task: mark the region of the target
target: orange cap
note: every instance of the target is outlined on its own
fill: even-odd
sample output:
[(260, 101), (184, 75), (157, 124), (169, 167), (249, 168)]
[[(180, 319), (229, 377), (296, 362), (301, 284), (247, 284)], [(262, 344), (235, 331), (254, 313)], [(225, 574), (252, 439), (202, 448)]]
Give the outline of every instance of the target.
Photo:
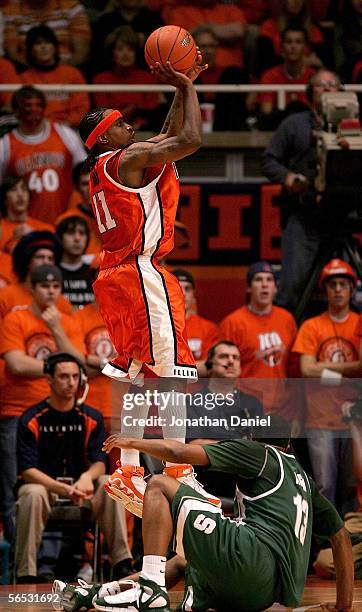
[(322, 270), (319, 279), (319, 287), (322, 289), (326, 280), (333, 276), (344, 276), (349, 278), (352, 281), (354, 288), (357, 284), (357, 277), (354, 271), (350, 265), (346, 262), (338, 258), (334, 258), (327, 263)]

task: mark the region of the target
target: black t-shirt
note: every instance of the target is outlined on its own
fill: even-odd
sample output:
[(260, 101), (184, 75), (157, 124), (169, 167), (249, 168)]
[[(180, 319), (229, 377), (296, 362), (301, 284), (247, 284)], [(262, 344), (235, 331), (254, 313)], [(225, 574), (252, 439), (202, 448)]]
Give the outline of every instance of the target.
[(44, 400), (24, 412), (19, 421), (18, 427), (17, 448), (18, 468), (20, 473), (27, 469), (37, 468), (53, 478), (65, 476), (78, 479), (81, 473), (87, 470), (90, 464), (100, 461), (106, 462), (106, 455), (101, 449), (106, 436), (104, 428), (103, 418), (100, 412), (84, 404), (64, 413), (52, 408), (48, 402)]
[(63, 294), (75, 308), (83, 307), (90, 303), (94, 303), (95, 299), (92, 287), (93, 279), (92, 273), (93, 271), (88, 264), (82, 264), (78, 269), (71, 270), (61, 264), (60, 266), (63, 278)]

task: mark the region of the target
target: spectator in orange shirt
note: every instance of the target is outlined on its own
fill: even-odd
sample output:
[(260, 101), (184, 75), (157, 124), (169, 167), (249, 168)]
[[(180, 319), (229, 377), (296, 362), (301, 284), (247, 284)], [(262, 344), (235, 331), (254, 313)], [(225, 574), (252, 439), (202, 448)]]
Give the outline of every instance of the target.
[(25, 65), (25, 39), (27, 31), (33, 27), (42, 24), (47, 25), (53, 29), (60, 43), (60, 58), (62, 62), (78, 66), (84, 64), (88, 57), (91, 39), (91, 30), (86, 12), (81, 3), (76, 0), (6, 0), (2, 8), (6, 18), (4, 33), (4, 49), (8, 57), (21, 65)]
[[(20, 76), (18, 75), (14, 66), (12, 62), (5, 58), (0, 57), (0, 84), (20, 84), (21, 82)], [(0, 92), (0, 111), (11, 111), (11, 104), (12, 92)]]
[(71, 316), (61, 314), (56, 305), (61, 293), (62, 279), (61, 272), (56, 266), (42, 265), (33, 269), (30, 280), (32, 300), (28, 307), (8, 314), (3, 321), (0, 342), (0, 354), (5, 360), (5, 366), (0, 418), (0, 449), (2, 460), (2, 468), (0, 475), (1, 505), (0, 510), (6, 520), (8, 537), (11, 542), (14, 535), (14, 513), (15, 503), (13, 489), (16, 482), (16, 428), (17, 420), (24, 410), (43, 399), (48, 393), (48, 385), (43, 373), (44, 361), (50, 353), (58, 351), (68, 352), (84, 363), (84, 347)]
[(99, 233), (96, 219), (93, 214), (89, 193), (89, 178), (90, 174), (88, 169), (86, 169), (83, 163), (78, 163), (73, 169), (72, 175), (74, 188), (69, 201), (68, 210), (58, 217), (56, 221), (56, 226), (64, 219), (71, 216), (79, 216), (83, 218), (87, 221), (90, 233), (88, 246), (85, 253), (89, 256), (89, 262), (93, 266), (97, 264), (100, 253), (102, 249), (101, 243), (99, 239)]
[[(248, 304), (241, 307), (230, 314), (221, 322), (219, 327), (221, 337), (233, 341), (240, 349), (242, 388), (257, 396), (263, 404), (264, 410), (267, 414), (277, 412), (291, 420), (294, 416), (293, 410), (287, 403), (287, 398), (285, 388), (285, 380), (287, 376), (290, 350), (296, 334), (296, 324), (293, 317), (288, 311), (272, 304), (277, 291), (277, 286), (273, 270), (269, 262), (256, 262), (250, 266), (247, 275), (247, 292), (249, 300)], [(263, 379), (260, 383), (254, 379)]]
[[(260, 80), (260, 84), (307, 84), (310, 78), (314, 72), (313, 69), (306, 65), (304, 60), (307, 41), (307, 34), (303, 27), (296, 25), (289, 25), (283, 32), (281, 36), (282, 42), (282, 46), (281, 53), (284, 60), (283, 64), (279, 64), (263, 73)], [(286, 109), (282, 113), (277, 111), (277, 96), (275, 92), (262, 92), (258, 97), (261, 113), (265, 116), (274, 116), (273, 126), (268, 121), (268, 129), (274, 129), (284, 116), (290, 113), (299, 110), (306, 110), (309, 105), (305, 92), (288, 92), (286, 95)]]
[[(94, 302), (77, 311), (74, 316), (80, 336), (84, 341), (86, 352), (86, 367), (89, 385), (89, 391), (87, 397), (87, 403), (96, 407), (102, 414), (104, 419), (106, 432), (111, 433), (112, 429), (111, 425), (112, 409), (112, 381), (101, 373), (107, 362), (115, 356), (115, 350), (109, 336), (107, 329), (99, 312), (98, 304)], [(116, 417), (118, 422), (119, 416)]]
[[(54, 233), (41, 231), (36, 231), (28, 234), (21, 239), (14, 249), (12, 255), (13, 269), (17, 278), (17, 282), (9, 285), (0, 290), (0, 319), (12, 311), (26, 307), (31, 303), (31, 286), (30, 277), (33, 270), (38, 266), (45, 264), (54, 265), (60, 263), (62, 252), (62, 248), (60, 243)], [(61, 295), (57, 304), (60, 311), (66, 314), (71, 314), (72, 308), (69, 302)]]
[(218, 39), (220, 45), (218, 50), (217, 59), (217, 64), (224, 66), (243, 66), (243, 60), (242, 43), (246, 28), (246, 22), (242, 10), (233, 4), (229, 4), (226, 9), (225, 5), (215, 0), (196, 0), (189, 5), (179, 4), (169, 10), (168, 17), (168, 23), (177, 25), (191, 31), (202, 25), (210, 27)]
[(205, 360), (207, 359), (208, 352), (211, 347), (218, 342), (219, 338), (218, 328), (216, 324), (204, 318), (197, 314), (197, 310), (195, 290), (195, 283), (193, 277), (188, 271), (181, 269), (177, 269), (172, 272), (178, 279), (183, 292), (185, 304), (186, 332), (188, 343), (196, 362), (199, 376), (206, 376)]
[(75, 164), (85, 160), (86, 155), (78, 134), (67, 126), (53, 122), (45, 118), (46, 101), (44, 94), (39, 90), (31, 86), (23, 86), (14, 95), (12, 99), (13, 110), (19, 122), (18, 126), (0, 138), (0, 183), (4, 180), (5, 175), (22, 176), (27, 182), (32, 194), (30, 215), (45, 222), (54, 223), (57, 216), (66, 209), (72, 189), (71, 171)]
[[(353, 270), (349, 264), (339, 259), (332, 259), (323, 269), (320, 276), (320, 287), (325, 289), (328, 305), (327, 310), (320, 315), (307, 320), (301, 326), (292, 349), (300, 358), (300, 367), (303, 378), (311, 379), (306, 388), (306, 412), (304, 425), (314, 477), (320, 491), (340, 510), (348, 511), (344, 504), (344, 499), (350, 500), (351, 448), (347, 425), (341, 421), (341, 408), (343, 403), (356, 397), (357, 391), (348, 385), (339, 389), (335, 386), (341, 383), (343, 377), (358, 377), (361, 373), (361, 365), (359, 359), (359, 337), (354, 333), (360, 316), (350, 310), (350, 302), (357, 279)], [(329, 383), (334, 388), (327, 388)]]
[[(0, 291), (8, 285), (16, 282), (16, 277), (12, 269), (12, 257), (7, 253), (0, 251)], [(0, 237), (1, 235), (1, 228), (2, 224), (0, 219)]]
[[(151, 73), (138, 67), (137, 62), (137, 56), (141, 48), (137, 33), (128, 26), (121, 26), (106, 37), (105, 52), (105, 63), (107, 70), (96, 74), (93, 80), (93, 84), (142, 84), (153, 85), (157, 82)], [(164, 100), (162, 94), (155, 92), (96, 92), (94, 96), (95, 105), (102, 107), (111, 107), (120, 111), (135, 128), (154, 129), (159, 125), (159, 106)]]
[(323, 44), (324, 40), (321, 30), (312, 22), (308, 8), (307, 0), (283, 0), (281, 13), (276, 17), (272, 17), (266, 20), (261, 24), (259, 32), (258, 51), (258, 63), (257, 74), (261, 74), (265, 70), (277, 64), (281, 61), (282, 45), (281, 34), (291, 22), (304, 28), (308, 34), (309, 44), (306, 48), (305, 53), (306, 55), (305, 60), (306, 64), (314, 68), (322, 67), (323, 63), (321, 58), (323, 58), (324, 54)]
[[(52, 29), (45, 25), (41, 25), (33, 28), (28, 31), (26, 39), (26, 57), (29, 68), (20, 75), (23, 83), (31, 85), (48, 84), (85, 84), (86, 82), (80, 70), (72, 66), (60, 64), (58, 39)], [(65, 92), (61, 87), (57, 91), (44, 92), (47, 100), (46, 117), (54, 121), (61, 122), (77, 129), (83, 115), (89, 110), (89, 95), (84, 92)]]
[(51, 225), (28, 216), (28, 210), (30, 202), (30, 192), (28, 186), (21, 177), (6, 177), (0, 188), (0, 211), (2, 219), (1, 225), (0, 250), (11, 253), (19, 240), (25, 235), (35, 230), (52, 232), (53, 228)]

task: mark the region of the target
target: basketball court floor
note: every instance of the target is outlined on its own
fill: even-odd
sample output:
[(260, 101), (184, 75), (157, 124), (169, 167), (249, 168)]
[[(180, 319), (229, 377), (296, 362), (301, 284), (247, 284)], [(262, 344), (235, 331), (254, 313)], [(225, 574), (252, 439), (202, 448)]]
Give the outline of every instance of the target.
[[(14, 586), (10, 585), (6, 585), (0, 586), (0, 610), (8, 612), (14, 612), (18, 610), (24, 612), (52, 612), (53, 608), (50, 602), (40, 602), (41, 595), (44, 595), (42, 599), (51, 597), (51, 585), (43, 585), (18, 585)], [(331, 581), (322, 581), (314, 577), (310, 577), (307, 582), (300, 607), (294, 609), (294, 612), (315, 611), (320, 610), (319, 603), (324, 602), (335, 602), (335, 584)], [(362, 581), (356, 581), (355, 585), (354, 600), (354, 612), (362, 612)], [(181, 601), (183, 593), (181, 583), (170, 592), (171, 603), (174, 610), (177, 604)], [(275, 605), (267, 611), (270, 612), (292, 612), (292, 609), (281, 606)], [(14, 598), (16, 594), (20, 594), (23, 601), (13, 602)], [(31, 603), (31, 599), (37, 599), (39, 603)]]

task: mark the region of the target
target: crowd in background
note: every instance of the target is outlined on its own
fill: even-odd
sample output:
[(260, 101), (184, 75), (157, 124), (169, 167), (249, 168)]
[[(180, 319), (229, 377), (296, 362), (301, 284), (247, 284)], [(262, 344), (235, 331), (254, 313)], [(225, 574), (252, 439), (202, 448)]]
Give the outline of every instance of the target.
[[(346, 83), (362, 82), (362, 0), (295, 0), (215, 2), (210, 0), (188, 2), (128, 0), (91, 1), (63, 0), (1, 0), (0, 37), (3, 55), (0, 61), (0, 82), (24, 84), (14, 95), (0, 93), (3, 121), (0, 142), (0, 356), (0, 450), (2, 458), (0, 477), (1, 519), (6, 540), (15, 541), (14, 508), (18, 473), (16, 447), (18, 421), (30, 407), (42, 402), (49, 391), (42, 364), (50, 352), (65, 351), (81, 361), (89, 377), (89, 392), (85, 403), (101, 412), (107, 433), (118, 424), (112, 420), (112, 382), (100, 373), (115, 352), (93, 296), (92, 283), (96, 276), (101, 249), (88, 192), (88, 173), (82, 165), (87, 156), (76, 130), (82, 115), (93, 105), (117, 108), (139, 129), (159, 130), (168, 100), (160, 93), (68, 93), (61, 91), (41, 93), (36, 84), (149, 84), (156, 83), (143, 58), (144, 41), (153, 30), (165, 24), (176, 24), (191, 30), (210, 68), (197, 81), (206, 84), (230, 83), (305, 84), (323, 67), (337, 72)], [(259, 399), (254, 413), (280, 414), (292, 423), (295, 436), (307, 432), (307, 453), (301, 456), (320, 488), (342, 513), (356, 511), (359, 506), (352, 474), (352, 450), (348, 424), (342, 420), (342, 403), (356, 398), (355, 392), (338, 394), (316, 388), (303, 395), (288, 386), (287, 378), (335, 379), (361, 377), (359, 315), (349, 307), (357, 280), (355, 270), (344, 260), (332, 259), (321, 273), (320, 288), (324, 296), (324, 311), (297, 328), (292, 309), (276, 306), (277, 284), (274, 269), (264, 261), (251, 266), (247, 275), (247, 293), (238, 310), (216, 324), (197, 312), (195, 279), (184, 269), (174, 271), (184, 291), (187, 337), (202, 378), (223, 378), (230, 360), (232, 386), (240, 393)], [(215, 103), (215, 130), (247, 129), (253, 117), (260, 128), (275, 129), (286, 115), (310, 109), (311, 100), (302, 92), (288, 95), (286, 111), (278, 111), (275, 94), (205, 94), (200, 100)], [(297, 167), (292, 178), (280, 174), (287, 190), (295, 185)], [(275, 144), (267, 152), (267, 161), (275, 156)], [(329, 75), (326, 87), (338, 88)], [(262, 390), (253, 380), (263, 379)]]

